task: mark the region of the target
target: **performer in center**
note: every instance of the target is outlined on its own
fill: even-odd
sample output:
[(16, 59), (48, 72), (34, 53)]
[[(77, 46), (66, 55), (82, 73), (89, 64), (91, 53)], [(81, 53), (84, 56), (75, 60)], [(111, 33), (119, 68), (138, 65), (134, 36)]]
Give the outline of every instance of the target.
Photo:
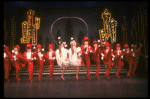
[(63, 69), (62, 72), (61, 78), (62, 80), (66, 80), (64, 77), (65, 67), (68, 67), (69, 65), (69, 58), (67, 57), (68, 51), (66, 48), (64, 48), (65, 45), (60, 42), (59, 43), (59, 47), (56, 51), (56, 58), (58, 66), (62, 68)]
[(69, 43), (71, 44), (71, 48), (69, 50), (69, 55), (70, 65), (72, 66), (76, 66), (77, 67), (76, 78), (78, 80), (79, 80), (78, 76), (79, 70), (79, 66), (81, 66), (81, 62), (82, 60), (80, 56), (81, 54), (81, 48), (76, 46), (76, 44), (75, 40), (73, 40)]

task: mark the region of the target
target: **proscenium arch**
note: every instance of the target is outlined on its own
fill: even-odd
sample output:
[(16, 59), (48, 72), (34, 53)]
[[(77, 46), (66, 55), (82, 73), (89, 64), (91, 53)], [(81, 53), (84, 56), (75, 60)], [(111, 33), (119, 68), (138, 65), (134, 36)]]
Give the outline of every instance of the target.
[(52, 34), (52, 29), (55, 22), (61, 19), (66, 18), (75, 18), (80, 20), (84, 22), (87, 28), (87, 37), (88, 35), (88, 25), (87, 24), (82, 18), (78, 17), (61, 17), (57, 19), (56, 19), (51, 26), (51, 28), (50, 32), (53, 39), (57, 45), (58, 45), (54, 38)]

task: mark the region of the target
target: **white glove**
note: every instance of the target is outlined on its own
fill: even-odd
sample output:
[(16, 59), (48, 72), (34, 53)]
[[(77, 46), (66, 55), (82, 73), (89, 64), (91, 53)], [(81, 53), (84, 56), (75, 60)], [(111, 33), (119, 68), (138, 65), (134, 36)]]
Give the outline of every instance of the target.
[(101, 60), (105, 59), (103, 58), (105, 57), (101, 57)]

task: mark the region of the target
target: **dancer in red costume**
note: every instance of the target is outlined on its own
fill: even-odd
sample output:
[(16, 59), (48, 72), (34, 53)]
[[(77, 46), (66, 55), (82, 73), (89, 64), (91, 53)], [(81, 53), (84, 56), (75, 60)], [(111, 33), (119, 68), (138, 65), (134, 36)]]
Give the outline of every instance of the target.
[(50, 80), (53, 81), (53, 69), (55, 61), (55, 53), (54, 49), (53, 44), (49, 44), (49, 48), (48, 46), (49, 51), (44, 55), (46, 60), (49, 64), (50, 66), (49, 67), (50, 71), (50, 75), (48, 76), (52, 79)]
[(41, 81), (41, 77), (43, 72), (44, 60), (44, 59), (43, 55), (44, 57), (43, 53), (44, 55), (43, 51), (45, 50), (43, 50), (41, 45), (39, 44), (37, 44), (36, 53), (35, 55), (36, 59), (36, 65), (39, 65), (39, 69), (38, 67), (39, 72), (39, 76), (38, 77), (39, 81)]
[(119, 49), (121, 49), (121, 47), (119, 43), (117, 43), (116, 46), (116, 50), (114, 51), (115, 59), (114, 57), (115, 63), (118, 67), (116, 75), (119, 79), (120, 78), (119, 74), (122, 67), (123, 65), (124, 67), (124, 64), (122, 60), (123, 58), (123, 51)]
[(108, 41), (107, 43), (106, 41), (105, 45), (106, 49), (102, 50), (102, 58), (101, 56), (103, 63), (106, 63), (104, 64), (108, 65), (105, 76), (106, 77), (109, 79), (110, 79), (109, 75), (111, 67), (111, 65), (113, 65), (114, 64), (111, 59), (112, 55), (113, 55), (113, 51), (111, 51), (111, 46)]
[(86, 76), (88, 80), (92, 80), (90, 78), (90, 67), (91, 63), (90, 62), (90, 58), (89, 54), (92, 50), (91, 46), (87, 44), (89, 44), (89, 38), (88, 37), (84, 37), (84, 40), (83, 41), (84, 45), (81, 45), (82, 56), (81, 56), (84, 61), (85, 61), (87, 70), (87, 76)]
[(8, 54), (9, 52), (10, 56), (12, 55), (11, 54), (9, 50), (9, 47), (4, 45), (4, 68), (5, 74), (4, 79), (5, 79), (9, 82), (10, 82), (9, 77), (9, 72), (11, 69), (11, 57), (9, 57)]
[(98, 47), (98, 42), (97, 41), (93, 41), (93, 47), (94, 45), (93, 53), (94, 51), (92, 58), (92, 59), (96, 64), (97, 68), (95, 76), (95, 78), (99, 80), (100, 79), (99, 76), (100, 64), (100, 60), (99, 55), (101, 52), (101, 50), (99, 46)]
[(21, 67), (19, 66), (22, 66), (22, 61), (21, 57), (23, 57), (21, 53), (18, 51), (20, 51), (20, 47), (21, 46), (17, 45), (13, 47), (12, 53), (12, 57), (11, 57), (12, 59), (12, 63), (13, 65), (16, 69), (16, 77), (17, 81), (20, 81), (20, 73)]
[(142, 46), (141, 42), (140, 45), (138, 49), (137, 50), (137, 46), (135, 44), (133, 47), (133, 66), (134, 64), (132, 72), (132, 76), (136, 76), (135, 73), (139, 60), (140, 55), (141, 55), (140, 51), (142, 47)]
[(31, 83), (33, 79), (33, 66), (34, 68), (33, 64), (33, 60), (36, 60), (34, 58), (35, 54), (31, 51), (32, 49), (32, 45), (31, 44), (27, 44), (27, 45), (26, 47), (27, 51), (23, 53), (23, 59), (25, 63), (23, 66), (24, 67), (27, 63), (28, 65), (29, 79)]
[(124, 44), (125, 52), (124, 53), (124, 57), (125, 63), (126, 61), (129, 65), (129, 69), (128, 72), (127, 77), (131, 77), (131, 74), (130, 76), (132, 69), (133, 57), (132, 58), (133, 53), (132, 53), (130, 49), (129, 51), (129, 46), (126, 44)]

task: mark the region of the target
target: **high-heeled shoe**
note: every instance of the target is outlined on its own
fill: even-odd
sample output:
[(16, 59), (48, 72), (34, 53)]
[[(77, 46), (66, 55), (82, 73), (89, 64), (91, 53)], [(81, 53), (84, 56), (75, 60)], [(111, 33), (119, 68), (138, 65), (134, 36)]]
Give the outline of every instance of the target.
[(9, 81), (11, 80), (7, 79), (8, 82), (11, 82)]
[(106, 78), (110, 79), (109, 75), (105, 75)]
[(94, 77), (99, 80), (101, 79), (98, 77)]
[(120, 78), (120, 76), (118, 75), (115, 76), (118, 78)]
[(53, 78), (51, 78), (51, 81), (53, 81)]
[(61, 78), (63, 81), (67, 80), (63, 78), (65, 77), (61, 77)]
[(20, 80), (21, 79), (17, 79), (18, 83)]
[(76, 75), (76, 79), (79, 80), (79, 79)]
[(88, 80), (92, 80), (88, 77), (87, 78)]
[(127, 77), (131, 78), (130, 74), (129, 76), (128, 74)]

